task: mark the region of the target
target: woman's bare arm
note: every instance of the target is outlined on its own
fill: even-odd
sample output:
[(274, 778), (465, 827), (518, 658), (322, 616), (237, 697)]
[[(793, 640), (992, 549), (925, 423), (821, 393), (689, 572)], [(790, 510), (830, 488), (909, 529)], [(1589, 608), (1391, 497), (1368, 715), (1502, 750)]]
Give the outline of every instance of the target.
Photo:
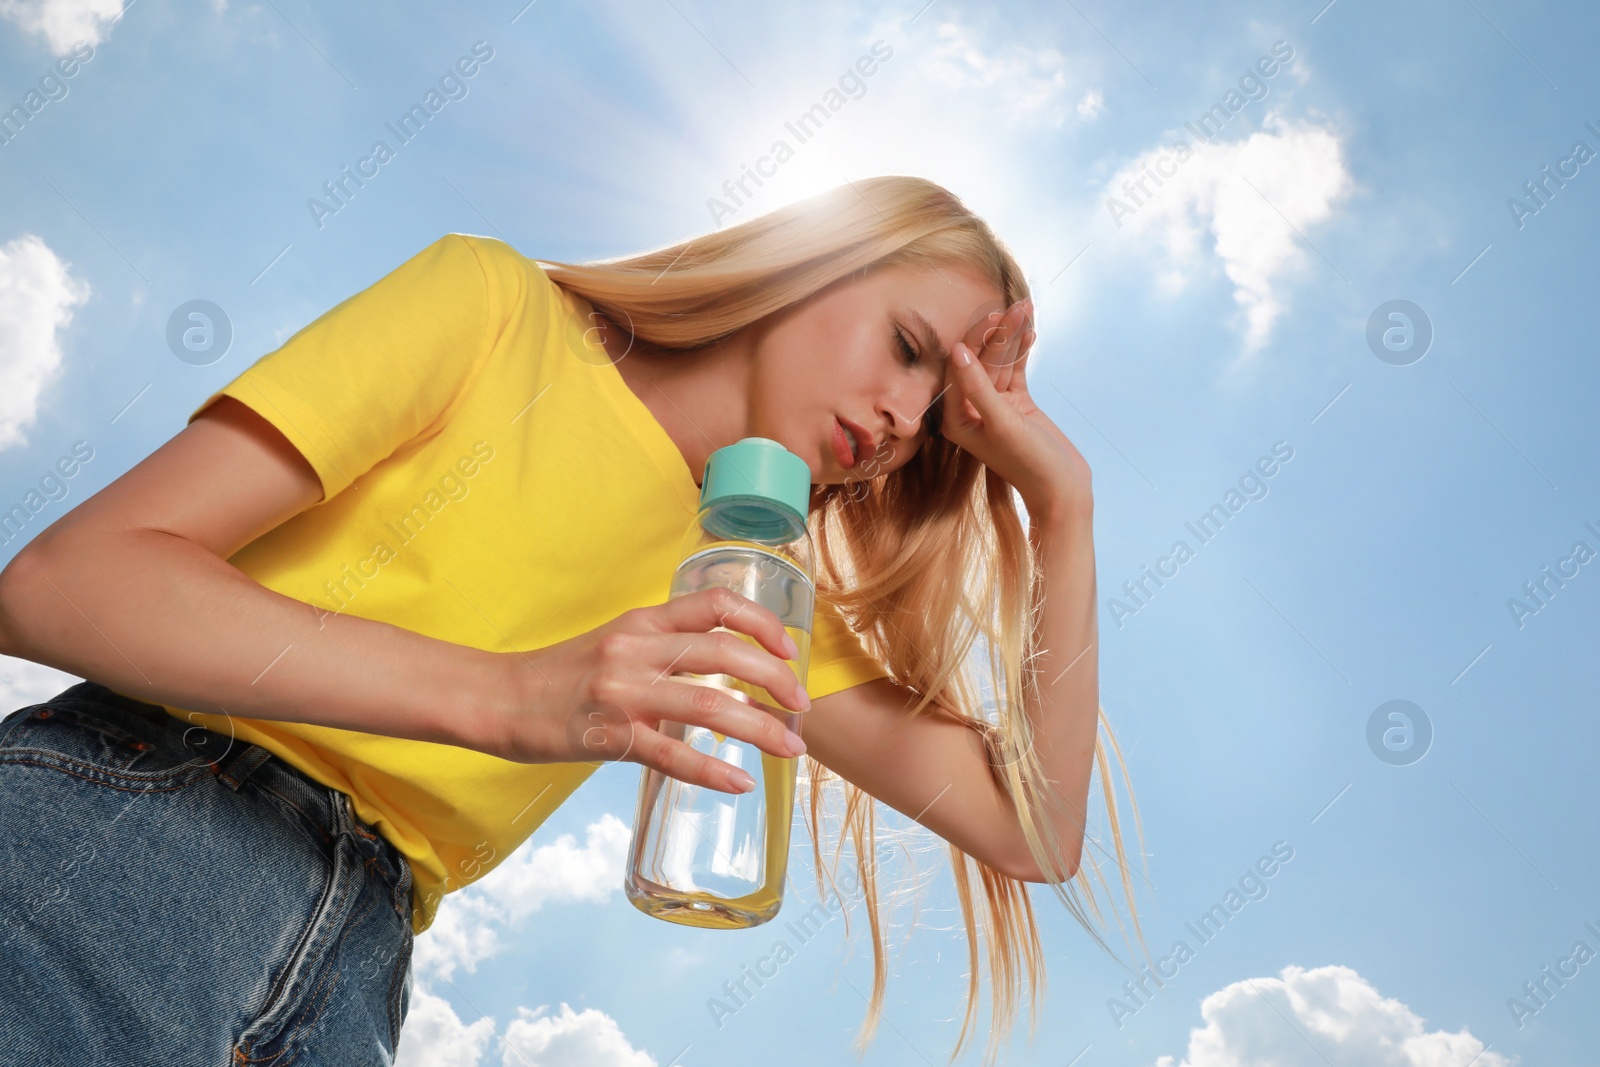
[(154, 453), (40, 533), (0, 574), (0, 650), (96, 681), (139, 699), (199, 711), (314, 724), (469, 747), (479, 734), (476, 695), (498, 692), (503, 657), (357, 616), (327, 613), (266, 588), (225, 561), (239, 548), (320, 500), (323, 492), (314, 470), (274, 426), (235, 399), (224, 396)]
[[(845, 779), (990, 866), (1022, 881), (1041, 882), (1045, 879), (1026, 842), (1015, 806), (993, 779), (986, 747), (977, 733), (947, 716), (907, 714), (917, 696), (886, 678), (815, 699), (802, 727), (809, 754)], [(1058, 800), (1047, 817), (1068, 861), (1066, 875), (1076, 874), (1084, 845), (1085, 819), (1098, 725), (1098, 676), (1091, 508), (1068, 508), (1065, 517), (1030, 512), (1029, 534), (1042, 571), (1041, 648), (1033, 666), (1040, 672), (1043, 708), (1029, 701), (1038, 755)]]
[(880, 678), (812, 700), (812, 709), (803, 716), (802, 734), (809, 754), (830, 770), (996, 870), (1025, 881), (1043, 881), (1022, 834), (1015, 806), (994, 780), (982, 738), (974, 730), (931, 707), (915, 718), (908, 713), (917, 700), (916, 694), (886, 678)]

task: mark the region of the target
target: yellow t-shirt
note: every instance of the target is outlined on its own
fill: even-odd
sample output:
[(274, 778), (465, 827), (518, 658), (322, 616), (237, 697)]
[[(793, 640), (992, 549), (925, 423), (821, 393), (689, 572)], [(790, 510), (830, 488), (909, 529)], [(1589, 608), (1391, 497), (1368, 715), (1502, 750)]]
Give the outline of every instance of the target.
[[(693, 545), (699, 489), (672, 439), (628, 387), (593, 332), (588, 302), (554, 284), (538, 265), (498, 239), (447, 233), (370, 287), (338, 304), (198, 405), (190, 421), (223, 393), (235, 397), (274, 424), (316, 469), (325, 499), (241, 548), (228, 562), (270, 589), (330, 612), (345, 612), (487, 651), (535, 650), (592, 630), (631, 608), (665, 602), (673, 569)], [(432, 923), (439, 897), (482, 877), (526, 839), (602, 762), (521, 764), (460, 747), (299, 723), (195, 713), (168, 706), (169, 714), (261, 745), (325, 785), (350, 794), (357, 815), (378, 827), (412, 863), (415, 877), (413, 928), (418, 934)], [(806, 686), (818, 698), (887, 674), (830, 605), (818, 600)]]

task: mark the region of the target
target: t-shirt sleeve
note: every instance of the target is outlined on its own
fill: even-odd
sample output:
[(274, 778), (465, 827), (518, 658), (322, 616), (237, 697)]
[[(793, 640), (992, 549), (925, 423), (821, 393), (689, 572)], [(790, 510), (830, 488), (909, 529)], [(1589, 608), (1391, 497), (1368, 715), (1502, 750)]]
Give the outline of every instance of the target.
[(471, 240), (453, 232), (436, 240), (375, 283), (336, 305), (208, 397), (187, 417), (189, 423), (222, 394), (235, 397), (273, 424), (311, 464), (320, 480), (326, 501), (406, 443), (443, 424), (480, 369), (491, 344), (489, 280)]
[(832, 605), (819, 598), (815, 605), (806, 691), (813, 699), (844, 690), (876, 678), (889, 677), (889, 672), (868, 653), (860, 638)]

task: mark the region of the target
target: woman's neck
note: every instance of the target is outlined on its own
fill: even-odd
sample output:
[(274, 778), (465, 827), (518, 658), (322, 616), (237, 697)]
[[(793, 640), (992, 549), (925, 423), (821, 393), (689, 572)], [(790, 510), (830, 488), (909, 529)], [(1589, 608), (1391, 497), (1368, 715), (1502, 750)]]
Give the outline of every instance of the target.
[(697, 486), (702, 483), (705, 463), (713, 451), (747, 436), (749, 411), (748, 390), (751, 361), (750, 330), (744, 330), (702, 349), (665, 349), (633, 337), (601, 315), (601, 335), (607, 351), (624, 382), (652, 414), (677, 447)]

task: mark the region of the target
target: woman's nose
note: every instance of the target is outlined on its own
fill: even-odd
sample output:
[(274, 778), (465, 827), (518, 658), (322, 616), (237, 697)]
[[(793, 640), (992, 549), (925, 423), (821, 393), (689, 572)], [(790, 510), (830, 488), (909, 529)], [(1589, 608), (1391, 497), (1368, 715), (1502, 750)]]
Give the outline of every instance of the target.
[(888, 432), (894, 436), (901, 438), (913, 436), (917, 429), (920, 408), (917, 400), (907, 397), (896, 397), (886, 402), (881, 409), (888, 422)]
[(896, 435), (906, 438), (914, 437), (930, 420), (932, 407), (941, 400), (942, 394), (927, 395), (925, 391), (920, 391), (915, 395), (908, 394), (896, 397), (884, 405), (884, 412), (890, 419), (892, 430)]

